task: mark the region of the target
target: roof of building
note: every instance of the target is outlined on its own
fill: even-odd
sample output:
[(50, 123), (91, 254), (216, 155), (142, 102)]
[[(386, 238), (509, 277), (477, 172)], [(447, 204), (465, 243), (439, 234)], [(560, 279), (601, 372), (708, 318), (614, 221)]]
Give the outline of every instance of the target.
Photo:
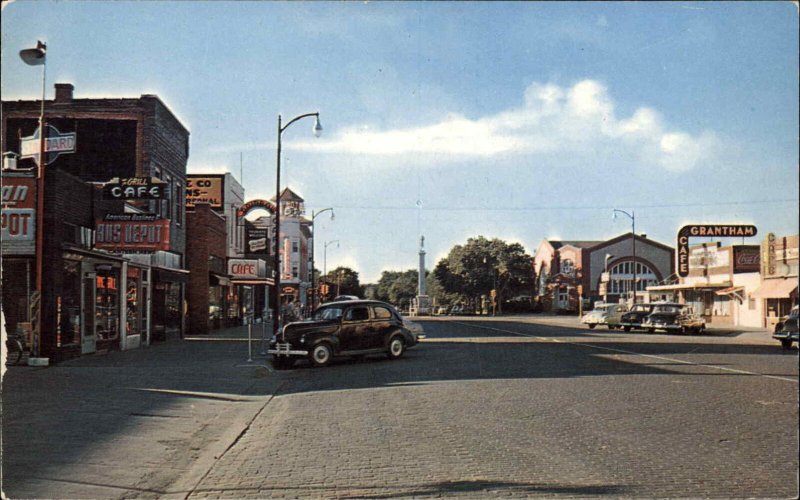
[[(296, 193), (287, 187), (280, 193), (281, 201), (297, 201), (301, 202), (306, 201)], [(274, 195), (270, 200), (270, 201), (274, 202), (276, 198)]]
[(554, 249), (558, 249), (562, 247), (567, 245), (583, 249), (590, 248), (604, 242), (602, 241), (558, 241), (548, 240)]

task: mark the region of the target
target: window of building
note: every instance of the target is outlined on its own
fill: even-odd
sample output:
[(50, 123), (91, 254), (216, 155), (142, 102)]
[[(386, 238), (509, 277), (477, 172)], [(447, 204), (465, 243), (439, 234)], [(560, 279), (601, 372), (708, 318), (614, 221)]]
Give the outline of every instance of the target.
[(299, 243), (297, 240), (293, 240), (292, 243), (292, 253), (296, 254), (297, 253), (299, 252)]
[(633, 270), (636, 269), (636, 291), (645, 291), (648, 286), (653, 286), (657, 284), (657, 280), (656, 275), (648, 265), (641, 263), (634, 263), (630, 261), (625, 261), (617, 264), (609, 270), (610, 276), (608, 286), (609, 293), (614, 294), (624, 294), (632, 290)]
[(173, 219), (172, 204), (173, 197), (172, 188), (172, 176), (166, 175), (164, 179), (166, 183), (164, 191), (164, 199), (162, 199), (162, 217), (169, 219)]
[(755, 310), (756, 308), (756, 299), (751, 295), (749, 295), (748, 298), (748, 309), (751, 310)]
[(292, 278), (296, 279), (299, 278), (299, 268), (298, 264), (292, 264)]
[(575, 271), (575, 267), (574, 262), (570, 259), (564, 259), (561, 264), (561, 272), (564, 274), (569, 275), (573, 275)]
[(174, 185), (174, 208), (175, 220), (177, 225), (182, 225), (183, 221), (183, 215), (185, 195), (184, 194), (182, 183), (176, 181)]

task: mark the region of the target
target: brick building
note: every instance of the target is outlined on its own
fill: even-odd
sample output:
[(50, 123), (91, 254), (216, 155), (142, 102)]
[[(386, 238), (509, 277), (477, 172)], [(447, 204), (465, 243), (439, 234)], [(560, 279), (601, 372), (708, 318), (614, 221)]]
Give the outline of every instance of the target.
[[(186, 238), (184, 203), (189, 142), (189, 132), (156, 95), (117, 99), (74, 98), (72, 84), (58, 83), (55, 87), (55, 98), (44, 103), (48, 134), (75, 133), (75, 151), (48, 162), (44, 235), (45, 257), (44, 283), (54, 283), (62, 277), (48, 257), (55, 247), (64, 248), (65, 242), (60, 240), (62, 231), (75, 232), (70, 238), (81, 243), (73, 256), (94, 252), (88, 260), (80, 260), (78, 279), (82, 306), (92, 305), (91, 312), (79, 317), (82, 352), (91, 352), (92, 338), (97, 348), (130, 348), (155, 340), (181, 336), (183, 332), (184, 284), (189, 280), (184, 265)], [(3, 154), (17, 156), (16, 172), (32, 172), (35, 160), (23, 154), (23, 141), (32, 138), (37, 130), (42, 101), (3, 101), (0, 138)], [(158, 199), (129, 199), (109, 205), (93, 201), (92, 194), (100, 188), (90, 186), (109, 182), (115, 179), (158, 179), (163, 193)], [(64, 298), (45, 291), (42, 303), (43, 318), (42, 347), (57, 348), (59, 331), (64, 332)], [(112, 231), (143, 231), (165, 237), (158, 245), (145, 246), (136, 241), (111, 245), (100, 228)], [(18, 246), (3, 250), (11, 266), (24, 266), (31, 283), (35, 283), (34, 255)], [(71, 192), (54, 186), (55, 196), (65, 196), (70, 208), (66, 211), (50, 201), (50, 172), (59, 184), (68, 177), (74, 188)], [(18, 304), (31, 304), (30, 287), (27, 296), (17, 297)], [(74, 354), (65, 348), (54, 352), (56, 358)], [(103, 330), (119, 332), (111, 343)], [(74, 215), (78, 217), (71, 228), (62, 223)], [(98, 321), (105, 316), (108, 328), (101, 330)], [(44, 321), (45, 316), (60, 318), (60, 322)], [(85, 220), (86, 210), (92, 211), (92, 221)], [(31, 320), (29, 309), (25, 314)]]
[(206, 334), (225, 325), (228, 291), (230, 281), (226, 274), (226, 243), (227, 235), (225, 218), (214, 211), (209, 203), (198, 203), (186, 214), (187, 236), (192, 243), (187, 249), (187, 262), (190, 274), (187, 292), (188, 310), (188, 330), (195, 334)]

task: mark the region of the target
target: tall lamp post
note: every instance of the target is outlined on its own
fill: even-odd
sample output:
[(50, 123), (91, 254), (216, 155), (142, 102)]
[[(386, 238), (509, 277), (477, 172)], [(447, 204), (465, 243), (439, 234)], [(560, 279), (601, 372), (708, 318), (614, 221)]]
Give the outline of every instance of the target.
[(19, 54), (22, 61), (31, 66), (42, 65), (42, 96), (39, 120), (39, 139), (40, 139), (37, 176), (37, 203), (35, 251), (36, 255), (36, 291), (38, 298), (37, 316), (35, 320), (36, 328), (33, 338), (33, 355), (38, 358), (41, 351), (42, 309), (43, 281), (43, 261), (44, 209), (45, 165), (47, 160), (45, 156), (46, 133), (45, 110), (46, 70), (46, 44), (38, 40), (36, 48), (22, 49)]
[(333, 241), (326, 242), (324, 245), (324, 255), (323, 272), (323, 276), (327, 277), (327, 250), (328, 246), (334, 243), (338, 244), (337, 245), (337, 248), (339, 248), (339, 240), (331, 240)]
[(334, 220), (335, 215), (333, 207), (329, 207), (315, 213), (312, 209), (311, 227), (312, 235), (311, 262), (312, 287), (312, 302), (311, 306), (312, 310), (316, 308), (316, 300), (318, 293), (316, 289), (315, 280), (314, 262), (315, 257), (314, 253), (316, 236), (314, 222), (315, 218), (326, 211), (331, 211), (331, 220)]
[(280, 251), (277, 244), (280, 240), (280, 222), (281, 210), (280, 197), (281, 193), (280, 184), (281, 160), (281, 141), (282, 133), (292, 124), (301, 119), (308, 117), (315, 117), (315, 121), (312, 131), (316, 138), (320, 136), (322, 131), (322, 127), (319, 120), (319, 112), (314, 113), (308, 113), (297, 116), (284, 125), (282, 123), (282, 118), (279, 113), (278, 118), (277, 149), (276, 176), (276, 198), (275, 231), (275, 241), (276, 245), (274, 259), (274, 280), (275, 296), (273, 300), (274, 310), (277, 320), (272, 322), (275, 336), (279, 333), (282, 319), (280, 311), (281, 302), (280, 285), (281, 278), (280, 273)]
[(610, 281), (610, 276), (608, 273), (608, 260), (614, 257), (612, 254), (607, 253), (605, 256), (604, 271), (606, 276), (605, 289), (604, 297), (603, 302), (607, 304), (608, 288)]
[(632, 265), (633, 279), (632, 283), (633, 293), (633, 304), (637, 303), (636, 302), (637, 275), (636, 272), (636, 244), (635, 221), (635, 212), (631, 211), (631, 213), (625, 212), (627, 211), (617, 209), (613, 209), (612, 219), (616, 219), (617, 212), (623, 214), (630, 218), (632, 222), (633, 248), (633, 261)]

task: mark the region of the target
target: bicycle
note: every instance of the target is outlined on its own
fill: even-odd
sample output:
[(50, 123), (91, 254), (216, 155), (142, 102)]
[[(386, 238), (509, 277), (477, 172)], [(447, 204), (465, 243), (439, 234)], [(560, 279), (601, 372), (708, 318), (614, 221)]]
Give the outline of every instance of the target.
[(17, 365), (21, 363), (27, 350), (26, 341), (24, 335), (21, 333), (15, 333), (11, 334), (8, 334), (5, 344), (6, 348), (6, 366), (11, 365)]

